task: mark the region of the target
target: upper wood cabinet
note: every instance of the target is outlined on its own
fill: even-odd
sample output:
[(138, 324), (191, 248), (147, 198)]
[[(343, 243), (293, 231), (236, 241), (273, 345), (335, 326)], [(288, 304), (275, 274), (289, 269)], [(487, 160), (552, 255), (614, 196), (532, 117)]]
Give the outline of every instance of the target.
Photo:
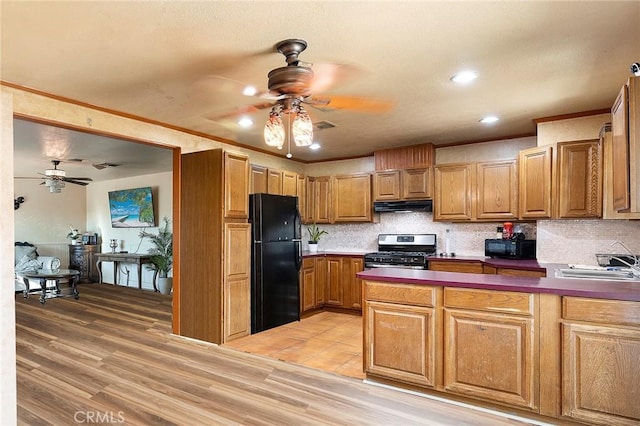
[(306, 223), (307, 209), (307, 178), (303, 175), (297, 175), (296, 180), (296, 192), (298, 199), (298, 207), (302, 223)]
[(640, 77), (631, 77), (622, 88), (611, 109), (612, 119), (612, 155), (611, 159), (612, 171), (612, 179), (610, 183), (613, 200), (613, 209), (622, 212), (640, 212)]
[(436, 165), (435, 171), (434, 220), (455, 221), (500, 221), (517, 218), (517, 202), (518, 196), (516, 160), (502, 160), (493, 162), (448, 164)]
[(373, 185), (374, 201), (392, 201), (408, 199), (423, 199), (432, 198), (433, 192), (433, 168), (418, 168), (395, 170), (378, 171), (373, 174)]
[(618, 211), (614, 206), (613, 184), (614, 167), (612, 159), (613, 155), (612, 137), (611, 126), (605, 125), (601, 132), (600, 139), (602, 147), (603, 169), (603, 190), (602, 194), (603, 204), (603, 219), (640, 219), (640, 212)]
[(374, 201), (388, 201), (399, 200), (401, 197), (401, 174), (400, 170), (389, 170), (385, 171), (378, 171), (373, 174), (373, 194)]
[(435, 150), (433, 144), (429, 143), (407, 146), (374, 151), (375, 170), (380, 171), (397, 169), (398, 170), (407, 168), (428, 167), (433, 166), (435, 159)]
[(362, 222), (371, 221), (372, 215), (371, 188), (371, 177), (369, 173), (363, 174), (342, 175), (334, 176), (331, 189), (333, 198), (333, 222)]
[(498, 219), (502, 220), (515, 219), (518, 217), (518, 193), (517, 164), (516, 160), (505, 160), (507, 161), (485, 162), (476, 164), (476, 186), (475, 203), (476, 211), (475, 218), (478, 220), (491, 220)]
[(471, 205), (472, 199), (473, 177), (474, 165), (469, 163), (437, 165), (435, 171), (434, 220), (459, 221), (470, 221), (472, 218), (472, 210)]
[(557, 144), (556, 177), (553, 200), (557, 200), (555, 207), (555, 218), (575, 218), (600, 217), (602, 213), (602, 154), (600, 140), (590, 141), (562, 142)]
[(225, 218), (248, 219), (249, 169), (249, 161), (247, 156), (225, 152), (224, 155), (224, 214)]
[(297, 173), (288, 171), (282, 171), (282, 188), (281, 195), (288, 196), (296, 196), (298, 195), (297, 191), (298, 181), (297, 177)]
[(267, 193), (275, 195), (282, 195), (282, 190), (283, 172), (280, 170), (268, 169), (267, 174)]
[(332, 180), (330, 176), (325, 176), (323, 177), (315, 177), (313, 181), (313, 222), (318, 223), (331, 223), (331, 182)]
[(250, 187), (249, 192), (250, 194), (263, 193), (267, 193), (267, 168), (259, 165), (251, 164), (250, 169)]
[(315, 211), (315, 178), (311, 177), (306, 177), (305, 182), (306, 189), (305, 194), (305, 207), (304, 212), (301, 210), (302, 218), (303, 223), (313, 223), (314, 219)]
[(521, 151), (519, 159), (520, 178), (519, 182), (520, 192), (520, 219), (549, 218), (594, 218), (602, 216), (602, 148), (599, 140), (561, 142), (553, 145), (533, 148)]
[(519, 170), (519, 215), (521, 219), (550, 218), (552, 214), (551, 208), (552, 146), (544, 146), (527, 149), (520, 151), (518, 164)]

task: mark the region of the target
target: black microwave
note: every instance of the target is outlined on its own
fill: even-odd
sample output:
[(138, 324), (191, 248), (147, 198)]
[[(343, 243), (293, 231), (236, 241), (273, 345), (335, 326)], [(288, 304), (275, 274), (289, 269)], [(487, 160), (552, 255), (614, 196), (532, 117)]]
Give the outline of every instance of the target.
[(536, 240), (525, 240), (497, 239), (485, 239), (485, 256), (501, 258), (518, 259), (536, 259)]

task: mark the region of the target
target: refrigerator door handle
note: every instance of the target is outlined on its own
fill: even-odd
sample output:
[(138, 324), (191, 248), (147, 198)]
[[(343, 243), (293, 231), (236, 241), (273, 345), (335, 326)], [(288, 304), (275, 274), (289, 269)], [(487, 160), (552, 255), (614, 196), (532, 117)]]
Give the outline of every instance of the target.
[(296, 271), (300, 271), (302, 264), (302, 244), (301, 240), (297, 239), (299, 240), (294, 240), (294, 242), (296, 249), (296, 256), (295, 261)]
[(294, 219), (294, 239), (301, 239), (301, 222), (302, 222), (300, 213), (298, 209), (296, 207), (296, 211)]

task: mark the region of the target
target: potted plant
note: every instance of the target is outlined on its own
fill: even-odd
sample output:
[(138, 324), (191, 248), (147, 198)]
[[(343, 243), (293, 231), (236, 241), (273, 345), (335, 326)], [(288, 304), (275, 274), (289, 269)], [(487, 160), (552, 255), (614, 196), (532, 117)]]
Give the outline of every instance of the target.
[(70, 231), (67, 235), (66, 237), (70, 239), (71, 239), (71, 244), (73, 245), (77, 245), (81, 237), (81, 235), (78, 230), (79, 229), (74, 228), (71, 226), (69, 226)]
[(316, 223), (311, 224), (313, 225), (307, 227), (309, 234), (309, 239), (308, 243), (310, 252), (317, 252), (318, 242), (322, 235), (328, 235), (327, 231), (319, 229)]
[(172, 267), (173, 241), (173, 235), (170, 226), (170, 220), (164, 216), (163, 221), (164, 225), (158, 229), (158, 234), (151, 233), (144, 230), (138, 235), (142, 238), (147, 238), (154, 246), (147, 251), (151, 256), (151, 263), (149, 269), (157, 271), (158, 277), (158, 289), (163, 294), (170, 294), (172, 286), (172, 277), (167, 277)]

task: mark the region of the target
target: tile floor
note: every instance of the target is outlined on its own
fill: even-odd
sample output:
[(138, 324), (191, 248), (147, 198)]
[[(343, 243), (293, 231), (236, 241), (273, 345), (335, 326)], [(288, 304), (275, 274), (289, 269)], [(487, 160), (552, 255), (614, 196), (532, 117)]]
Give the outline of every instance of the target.
[(362, 316), (322, 311), (307, 318), (256, 334), (238, 339), (228, 343), (223, 346), (261, 355), (334, 373), (355, 378), (364, 379), (364, 374), (362, 370)]

